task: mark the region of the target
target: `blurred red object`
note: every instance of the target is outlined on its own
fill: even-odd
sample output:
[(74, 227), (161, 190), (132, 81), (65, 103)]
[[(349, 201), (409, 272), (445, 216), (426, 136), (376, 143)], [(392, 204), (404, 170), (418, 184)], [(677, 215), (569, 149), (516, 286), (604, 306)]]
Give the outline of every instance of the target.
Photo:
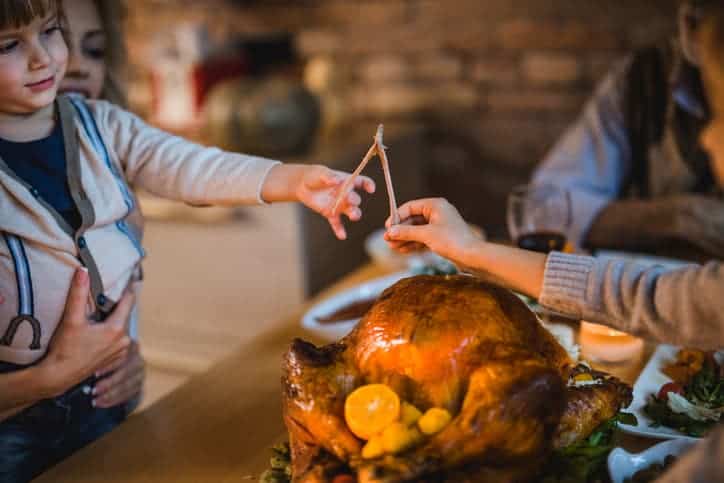
[(192, 74), (192, 80), (194, 99), (194, 106), (196, 113), (201, 112), (208, 94), (214, 86), (223, 81), (233, 78), (244, 77), (250, 73), (250, 64), (247, 57), (242, 53), (235, 53), (234, 55), (216, 56), (208, 58), (193, 67)]

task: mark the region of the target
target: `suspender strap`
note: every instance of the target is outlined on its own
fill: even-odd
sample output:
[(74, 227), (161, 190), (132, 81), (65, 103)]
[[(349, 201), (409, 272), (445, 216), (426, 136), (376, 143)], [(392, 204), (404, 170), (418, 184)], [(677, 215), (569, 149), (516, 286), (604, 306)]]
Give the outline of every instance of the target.
[[(69, 95), (68, 98), (78, 114), (80, 121), (87, 136), (90, 140), (96, 153), (102, 158), (105, 164), (113, 176), (123, 197), (127, 210), (126, 215), (130, 214), (136, 207), (135, 200), (125, 180), (118, 171), (116, 165), (112, 162), (105, 144), (102, 139), (97, 125), (85, 101), (82, 97), (74, 95)], [(144, 257), (145, 253), (139, 240), (135, 233), (128, 225), (124, 218), (116, 223), (117, 228), (129, 238), (140, 255)]]
[(34, 316), (34, 302), (32, 282), (29, 264), (22, 240), (15, 236), (3, 232), (3, 237), (8, 247), (13, 261), (16, 277), (18, 297), (18, 314), (10, 323), (7, 329), (0, 340), (0, 345), (10, 346), (20, 325), (24, 322), (28, 322), (32, 326), (33, 338), (29, 348), (32, 350), (40, 349), (40, 340), (42, 332), (40, 324)]
[(112, 308), (112, 304), (104, 297), (99, 300), (99, 296), (103, 294), (104, 290), (103, 283), (96, 263), (85, 241), (80, 241), (87, 229), (95, 223), (95, 211), (93, 206), (84, 191), (81, 180), (81, 173), (80, 150), (76, 128), (76, 120), (79, 116), (70, 100), (70, 96), (62, 95), (57, 98), (66, 152), (66, 160), (68, 168), (68, 181), (74, 201), (82, 217), (82, 227), (73, 235), (78, 248), (78, 255), (80, 260), (88, 269), (90, 277), (90, 286), (97, 311), (96, 317), (101, 320), (103, 311), (109, 312)]
[(112, 162), (106, 146), (101, 137), (98, 127), (83, 98), (72, 95), (68, 97), (78, 114), (86, 134), (90, 140), (96, 153), (101, 157), (106, 165), (113, 175), (123, 196), (125, 202), (129, 213), (135, 208), (135, 202), (125, 181), (119, 173), (116, 166)]

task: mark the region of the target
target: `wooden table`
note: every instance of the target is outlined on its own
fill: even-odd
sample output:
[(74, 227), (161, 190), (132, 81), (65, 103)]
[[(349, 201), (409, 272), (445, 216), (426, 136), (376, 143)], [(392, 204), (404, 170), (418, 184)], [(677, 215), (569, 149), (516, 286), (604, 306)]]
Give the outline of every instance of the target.
[[(267, 331), (206, 372), (192, 378), (185, 384), (141, 413), (134, 415), (118, 428), (36, 479), (38, 483), (89, 482), (157, 483), (161, 482), (188, 483), (217, 483), (253, 481), (268, 465), (270, 447), (286, 436), (281, 414), (280, 375), (281, 359), (293, 337), (301, 336), (314, 341), (314, 337), (304, 331), (299, 324), (301, 316), (310, 305), (334, 293), (387, 272), (378, 267), (367, 265), (344, 279), (289, 317), (269, 326)], [(604, 368), (630, 383), (634, 381), (645, 362), (643, 358), (626, 365)], [(627, 437), (624, 446), (634, 449), (651, 445), (650, 441)]]

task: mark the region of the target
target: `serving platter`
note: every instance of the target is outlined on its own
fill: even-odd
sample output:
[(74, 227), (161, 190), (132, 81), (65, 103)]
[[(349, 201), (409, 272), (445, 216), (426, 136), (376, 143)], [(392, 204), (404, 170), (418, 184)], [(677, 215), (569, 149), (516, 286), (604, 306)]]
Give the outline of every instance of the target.
[(355, 318), (333, 322), (321, 322), (320, 320), (353, 303), (372, 299), (378, 297), (384, 290), (400, 280), (414, 275), (411, 271), (406, 270), (370, 280), (338, 293), (312, 306), (303, 316), (300, 325), (326, 341), (331, 342), (336, 341), (348, 334), (361, 318)]
[[(673, 381), (670, 377), (663, 373), (661, 369), (667, 364), (675, 360), (680, 347), (662, 344), (658, 346), (633, 386), (633, 400), (631, 404), (626, 410), (636, 416), (638, 424), (634, 425), (619, 424), (619, 428), (624, 432), (635, 435), (663, 439), (680, 438), (694, 440), (699, 440), (700, 438), (689, 436), (675, 429), (664, 426), (651, 426), (655, 423), (644, 411), (648, 398), (653, 394), (657, 393), (663, 384)], [(720, 361), (724, 352), (720, 351), (716, 356)]]
[(607, 464), (612, 483), (623, 483), (628, 478), (630, 478), (639, 471), (647, 468), (656, 463), (662, 464), (667, 456), (679, 456), (694, 445), (695, 441), (688, 439), (679, 438), (661, 442), (639, 453), (631, 453), (620, 447), (614, 448), (608, 456)]

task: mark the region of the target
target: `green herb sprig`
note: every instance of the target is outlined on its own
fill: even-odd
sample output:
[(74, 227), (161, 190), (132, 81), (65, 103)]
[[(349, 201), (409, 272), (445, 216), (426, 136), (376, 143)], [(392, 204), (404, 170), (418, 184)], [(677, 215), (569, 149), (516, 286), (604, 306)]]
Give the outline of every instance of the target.
[(542, 483), (588, 483), (608, 481), (606, 462), (608, 455), (613, 448), (618, 424), (636, 425), (637, 421), (634, 415), (620, 411), (617, 415), (601, 424), (584, 440), (579, 443), (560, 449), (554, 453), (550, 463), (546, 468)]
[(292, 474), (290, 449), (289, 444), (285, 442), (271, 447), (270, 468), (260, 475), (259, 483), (290, 483)]

